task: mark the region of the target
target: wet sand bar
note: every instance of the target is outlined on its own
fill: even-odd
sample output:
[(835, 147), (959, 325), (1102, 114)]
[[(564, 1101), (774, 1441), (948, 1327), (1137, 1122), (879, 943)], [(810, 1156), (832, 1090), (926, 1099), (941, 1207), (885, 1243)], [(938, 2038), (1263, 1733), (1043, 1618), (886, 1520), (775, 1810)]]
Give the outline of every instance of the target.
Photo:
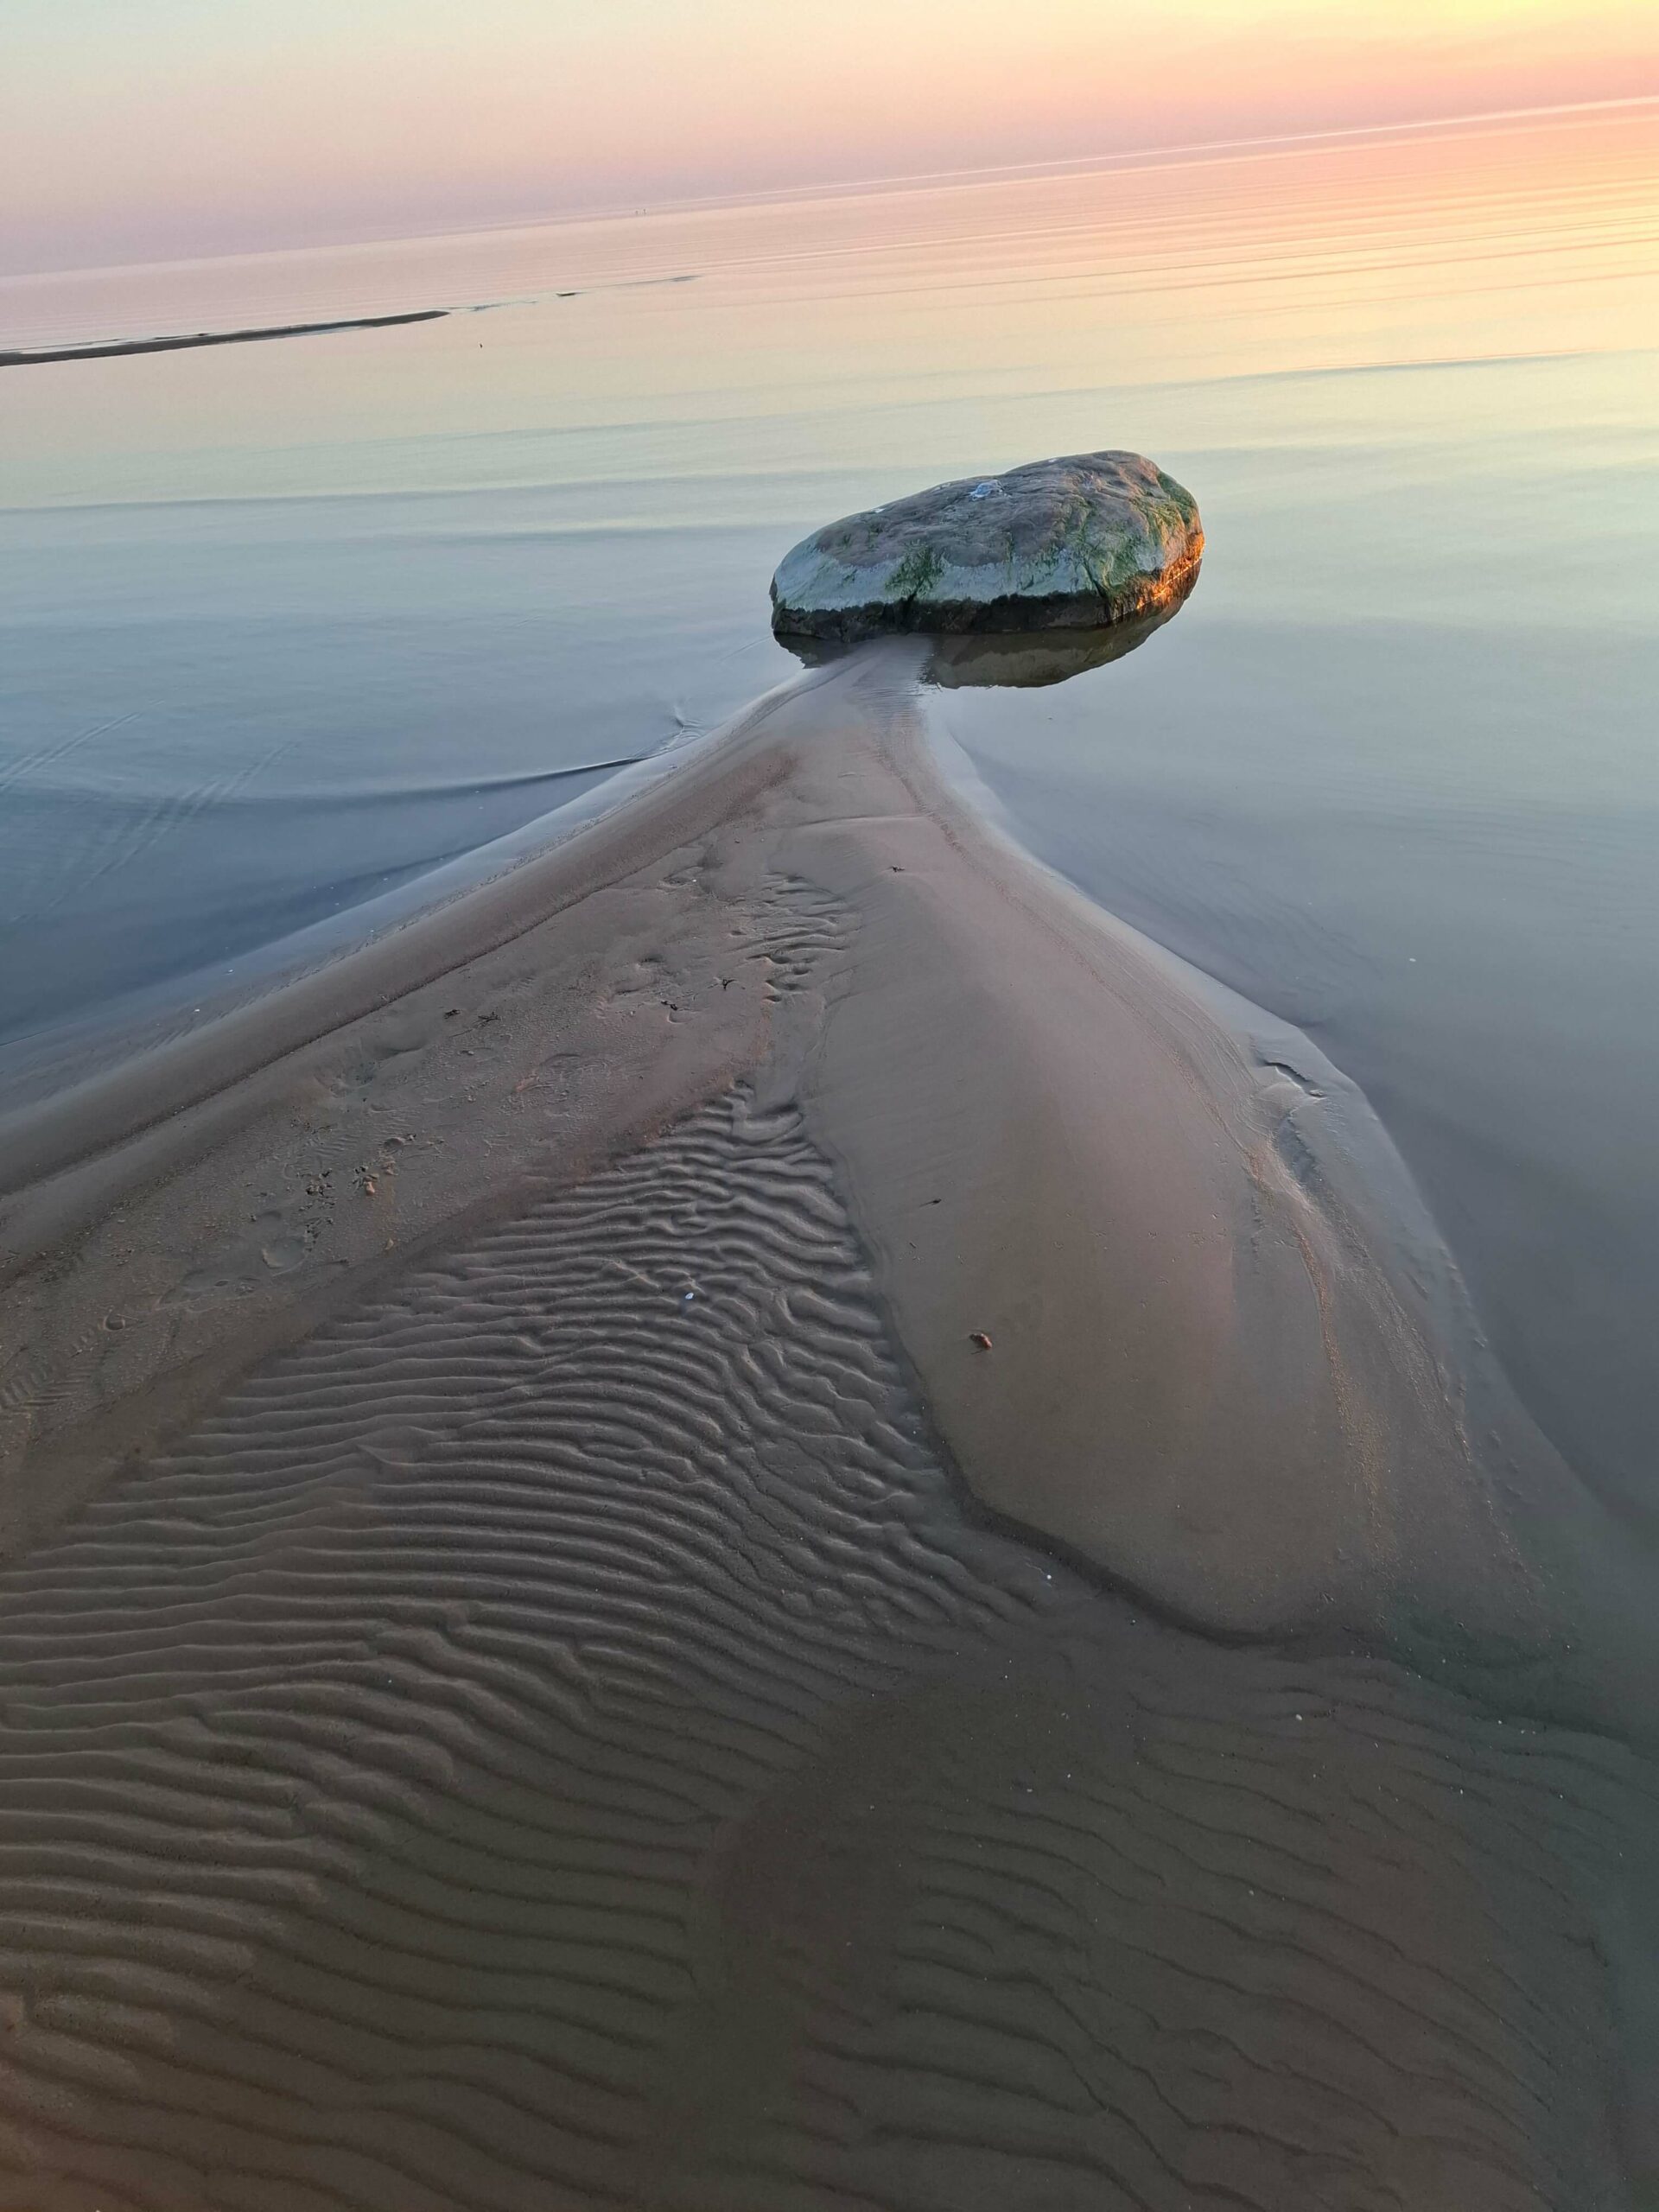
[(1629, 2202), (1642, 1997), (1606, 1967), (1653, 1805), (1637, 1641), (1594, 1512), (1488, 1377), (1464, 1373), (1300, 1084), (1259, 1062), (1174, 969), (1009, 846), (942, 772), (905, 645), (871, 651), (776, 693), (669, 777), (535, 861), (7, 1134), (6, 1565), (0, 1575), (7, 2161), (43, 2203), (183, 2207), (665, 2205), (1618, 2206)]

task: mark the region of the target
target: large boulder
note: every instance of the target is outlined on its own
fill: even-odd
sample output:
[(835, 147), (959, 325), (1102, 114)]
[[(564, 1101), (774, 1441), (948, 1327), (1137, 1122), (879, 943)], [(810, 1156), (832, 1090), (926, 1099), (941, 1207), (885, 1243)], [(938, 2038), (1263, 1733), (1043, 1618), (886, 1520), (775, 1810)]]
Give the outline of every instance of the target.
[(1195, 501), (1185, 488), (1147, 460), (1129, 452), (1106, 451), (1027, 464), (1000, 476), (957, 480), (830, 524), (796, 546), (780, 563), (772, 583), (772, 626), (777, 633), (852, 639), (892, 631), (950, 632), (1099, 627), (1173, 607), (1195, 578), (1205, 541)]

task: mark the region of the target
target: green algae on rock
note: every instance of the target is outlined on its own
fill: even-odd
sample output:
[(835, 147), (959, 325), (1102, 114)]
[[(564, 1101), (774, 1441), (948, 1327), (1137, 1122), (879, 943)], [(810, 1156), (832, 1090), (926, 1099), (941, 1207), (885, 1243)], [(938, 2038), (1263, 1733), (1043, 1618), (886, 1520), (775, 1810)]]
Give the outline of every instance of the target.
[(1046, 628), (1091, 629), (1173, 608), (1195, 579), (1205, 541), (1195, 500), (1185, 489), (1147, 459), (1128, 452), (1103, 451), (1031, 463), (996, 477), (955, 481), (830, 524), (797, 545), (780, 563), (771, 585), (775, 632), (853, 639), (893, 631), (961, 632)]

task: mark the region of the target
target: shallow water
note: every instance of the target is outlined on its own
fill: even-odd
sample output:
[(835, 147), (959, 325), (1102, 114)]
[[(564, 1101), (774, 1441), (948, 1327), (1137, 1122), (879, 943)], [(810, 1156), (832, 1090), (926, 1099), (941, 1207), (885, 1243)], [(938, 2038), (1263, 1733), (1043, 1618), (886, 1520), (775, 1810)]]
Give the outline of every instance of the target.
[(766, 632), (766, 578), (792, 538), (827, 516), (943, 476), (1104, 443), (1148, 450), (1195, 490), (1210, 537), (1203, 580), (1179, 620), (1133, 658), (1051, 691), (954, 693), (951, 722), (1034, 847), (1110, 907), (1318, 1039), (1370, 1093), (1449, 1236), (1517, 1387), (1569, 1457), (1634, 1513), (1644, 1503), (1659, 1417), (1649, 1342), (1659, 1243), (1659, 1057), (1651, 1012), (1659, 857), (1658, 440), (1650, 403), (1659, 353), (1659, 106), (1604, 115), (188, 266), (15, 281), (0, 287), (0, 346), (40, 346), (425, 308), (486, 308), (415, 327), (0, 372), (0, 1076), (36, 1064), (62, 1025), (111, 1022), (244, 974), (283, 938), (516, 830), (630, 759), (715, 722), (793, 666)]

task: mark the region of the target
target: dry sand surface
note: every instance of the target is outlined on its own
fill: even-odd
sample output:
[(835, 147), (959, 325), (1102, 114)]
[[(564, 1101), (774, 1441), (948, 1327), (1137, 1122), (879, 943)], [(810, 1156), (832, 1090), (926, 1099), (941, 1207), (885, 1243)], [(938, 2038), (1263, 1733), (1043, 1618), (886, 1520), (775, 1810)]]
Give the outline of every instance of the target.
[(7, 1287), (0, 1402), (7, 1560), (0, 1568), (0, 2206), (210, 2212), (527, 2212), (566, 2206), (988, 2212), (1625, 2208), (1655, 2165), (1643, 1880), (1654, 1821), (1651, 1638), (1593, 1510), (1484, 1368), (1443, 1257), (1392, 1238), (1314, 1080), (1264, 1063), (1179, 970), (1018, 853), (950, 781), (931, 743), (911, 645), (894, 645), (801, 677), (642, 793), (512, 874), (2, 1130)]

